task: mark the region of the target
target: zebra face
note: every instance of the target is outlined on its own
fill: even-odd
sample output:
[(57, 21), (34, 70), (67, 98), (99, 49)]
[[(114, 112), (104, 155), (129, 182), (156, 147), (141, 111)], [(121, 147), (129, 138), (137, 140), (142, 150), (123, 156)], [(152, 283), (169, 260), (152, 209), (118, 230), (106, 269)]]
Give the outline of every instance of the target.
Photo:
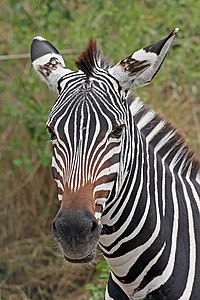
[(178, 30), (176, 29), (166, 38), (134, 53), (113, 66), (109, 65), (103, 57), (94, 40), (90, 42), (77, 61), (78, 72), (74, 72), (66, 68), (63, 59), (54, 46), (41, 37), (36, 37), (33, 41), (31, 47), (31, 57), (34, 68), (46, 83), (59, 94), (58, 98), (51, 110), (47, 123), (47, 127), (50, 133), (53, 147), (52, 166), (52, 173), (58, 187), (58, 197), (61, 203), (60, 209), (53, 222), (53, 233), (67, 261), (75, 263), (83, 263), (91, 261), (95, 256), (96, 249), (101, 232), (101, 216), (108, 202), (115, 199), (120, 188), (120, 180), (123, 176), (123, 150), (130, 141), (130, 132), (129, 119), (131, 114), (128, 102), (128, 90), (132, 87), (144, 85), (150, 82), (159, 69)]
[(93, 188), (93, 196), (96, 204), (103, 205), (110, 193), (117, 176), (119, 166), (120, 148), (122, 136), (126, 121), (126, 115), (119, 110), (115, 109), (114, 102), (110, 103), (107, 101), (105, 105), (103, 101), (107, 96), (107, 91), (103, 90), (103, 84), (100, 91), (99, 82), (96, 88), (93, 80), (90, 93), (85, 92), (85, 77), (77, 90), (77, 95), (71, 94), (66, 89), (61, 96), (61, 101), (59, 98), (52, 109), (47, 123), (47, 127), (51, 135), (53, 147), (52, 170), (52, 174), (58, 185), (58, 197), (60, 201), (65, 202), (66, 191), (76, 193), (82, 187), (88, 186)]
[[(72, 93), (71, 86), (66, 86), (58, 98), (52, 109), (47, 123), (47, 127), (51, 135), (53, 148), (52, 165), (52, 174), (58, 186), (58, 197), (61, 202), (61, 207), (54, 221), (53, 226), (54, 235), (58, 242), (67, 260), (73, 262), (86, 262), (94, 257), (95, 251), (101, 231), (101, 224), (100, 219), (106, 203), (110, 196), (114, 187), (117, 183), (120, 165), (120, 160), (121, 146), (126, 128), (126, 106), (122, 105), (120, 94), (117, 92), (113, 93), (111, 89), (116, 82), (112, 82), (105, 74), (102, 81), (101, 77), (88, 79), (82, 74), (73, 74), (64, 79), (68, 82), (70, 76), (76, 88)], [(112, 93), (112, 97), (108, 96)], [(81, 242), (77, 242), (78, 238)]]

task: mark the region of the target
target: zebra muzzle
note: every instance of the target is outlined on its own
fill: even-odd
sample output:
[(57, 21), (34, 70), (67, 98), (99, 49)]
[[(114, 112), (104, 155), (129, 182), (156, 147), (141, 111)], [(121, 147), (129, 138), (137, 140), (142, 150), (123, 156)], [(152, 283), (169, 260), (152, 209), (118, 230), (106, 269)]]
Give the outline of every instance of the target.
[(55, 218), (53, 222), (52, 228), (54, 236), (66, 260), (73, 263), (85, 263), (90, 261), (94, 259), (96, 253), (96, 249), (101, 232), (101, 225), (91, 212), (82, 209), (78, 209), (64, 208), (59, 211)]

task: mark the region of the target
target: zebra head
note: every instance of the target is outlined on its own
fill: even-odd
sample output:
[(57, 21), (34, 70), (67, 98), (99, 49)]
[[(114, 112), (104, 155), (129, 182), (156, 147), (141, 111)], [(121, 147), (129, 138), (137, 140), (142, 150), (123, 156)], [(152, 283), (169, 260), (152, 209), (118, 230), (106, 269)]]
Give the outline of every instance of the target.
[(31, 57), (33, 66), (42, 79), (54, 90), (58, 93), (58, 97), (51, 109), (47, 123), (47, 128), (50, 133), (53, 147), (52, 166), (52, 174), (58, 186), (58, 197), (61, 203), (60, 208), (53, 222), (53, 232), (66, 260), (76, 263), (83, 263), (91, 261), (95, 256), (96, 249), (102, 228), (101, 217), (107, 207), (117, 196), (123, 181), (123, 175), (126, 170), (126, 149), (130, 143), (131, 129), (131, 122), (129, 88), (148, 84), (158, 71), (163, 62), (175, 35), (179, 29), (175, 29), (168, 37), (154, 44), (137, 51), (113, 66), (106, 62), (98, 48), (95, 40), (91, 40), (76, 62), (79, 71), (72, 71), (66, 67), (63, 58), (52, 44), (39, 36), (34, 39), (31, 46)]

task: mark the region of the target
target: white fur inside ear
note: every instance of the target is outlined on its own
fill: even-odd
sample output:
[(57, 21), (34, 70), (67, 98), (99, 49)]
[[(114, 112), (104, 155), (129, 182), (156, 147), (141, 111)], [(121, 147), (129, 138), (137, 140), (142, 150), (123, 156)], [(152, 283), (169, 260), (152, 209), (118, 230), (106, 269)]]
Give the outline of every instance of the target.
[(126, 90), (135, 87), (142, 86), (148, 84), (152, 80), (159, 70), (168, 52), (172, 42), (176, 35), (179, 30), (180, 29), (176, 28), (166, 38), (156, 43), (144, 48), (137, 51), (109, 69), (108, 70), (109, 74), (113, 76), (119, 83), (122, 89)]
[(64, 67), (65, 67), (65, 63), (61, 55), (54, 53), (50, 53), (45, 55), (37, 59), (32, 62), (33, 66), (36, 70), (37, 72), (37, 67), (40, 66), (42, 66), (46, 64), (50, 61), (50, 59), (54, 57), (58, 59), (63, 66)]
[[(143, 72), (138, 76), (137, 75), (135, 79), (133, 82), (132, 87), (142, 86), (147, 84), (151, 81), (158, 71), (164, 60), (168, 52), (175, 35), (172, 35), (166, 42), (162, 48), (159, 55), (156, 54), (152, 52), (147, 52), (145, 50), (141, 49), (141, 51), (146, 52), (146, 53), (147, 61), (151, 56), (152, 60), (151, 65)], [(155, 55), (153, 60), (153, 54)]]
[(118, 81), (123, 90), (126, 90), (130, 88), (132, 82), (135, 77), (131, 77), (127, 75), (127, 74), (124, 70), (120, 64), (120, 62), (113, 67), (109, 69), (108, 68), (108, 73)]
[(137, 61), (142, 61), (147, 60), (147, 62), (149, 62), (151, 64), (155, 63), (156, 60), (158, 56), (156, 53), (152, 52), (146, 52), (145, 50), (141, 49), (139, 50), (132, 54), (134, 55), (130, 56), (134, 59), (139, 60)]
[[(127, 58), (123, 60), (108, 70), (109, 73), (116, 79), (117, 79), (120, 85), (124, 90), (145, 85), (149, 83), (154, 77), (157, 73), (161, 66), (168, 52), (172, 42), (175, 36), (179, 29), (177, 28), (164, 40), (160, 40), (164, 43), (161, 50), (160, 48), (158, 53), (150, 51), (151, 47), (145, 47), (149, 49), (141, 49), (137, 51)], [(131, 68), (132, 60), (133, 62), (133, 72), (130, 72)], [(136, 66), (134, 72), (134, 62)], [(139, 67), (141, 64), (141, 68)]]
[[(66, 68), (65, 69), (65, 64), (63, 59), (61, 55), (54, 53), (49, 53), (37, 59), (32, 62), (34, 68), (40, 77), (42, 81), (43, 81), (51, 88), (56, 92), (58, 92), (58, 80), (65, 75), (71, 73), (72, 71)], [(51, 61), (53, 58), (53, 62)], [(55, 63), (55, 64), (52, 63), (56, 62)]]

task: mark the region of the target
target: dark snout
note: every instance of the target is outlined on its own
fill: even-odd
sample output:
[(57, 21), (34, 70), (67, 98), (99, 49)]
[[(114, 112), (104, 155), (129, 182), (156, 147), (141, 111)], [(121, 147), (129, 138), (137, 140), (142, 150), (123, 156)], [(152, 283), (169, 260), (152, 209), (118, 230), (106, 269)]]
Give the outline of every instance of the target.
[(88, 211), (79, 209), (68, 209), (64, 208), (59, 211), (55, 218), (53, 222), (53, 232), (54, 236), (58, 243), (63, 253), (66, 260), (73, 263), (85, 263), (91, 261), (95, 257), (97, 245), (101, 231), (101, 226), (93, 215), (93, 214)]

